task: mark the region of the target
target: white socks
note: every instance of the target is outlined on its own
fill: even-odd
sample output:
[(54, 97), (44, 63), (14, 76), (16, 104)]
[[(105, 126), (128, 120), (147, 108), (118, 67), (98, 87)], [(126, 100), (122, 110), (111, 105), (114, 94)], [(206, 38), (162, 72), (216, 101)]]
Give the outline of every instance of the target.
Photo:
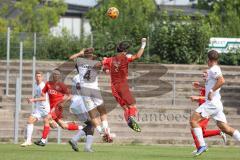
[(32, 124), (27, 124), (27, 142), (29, 142), (30, 144), (31, 141), (33, 130), (34, 125)]
[(103, 133), (102, 128), (101, 126), (97, 126), (96, 129), (99, 133), (100, 134), (102, 134)]
[(193, 128), (193, 130), (199, 142), (200, 146), (206, 146), (205, 142), (203, 137), (202, 128)]
[(91, 149), (91, 148), (94, 138), (92, 135), (87, 135), (86, 137), (86, 141), (85, 148), (90, 149)]
[(109, 121), (105, 120), (103, 121), (102, 122), (102, 128), (104, 129), (108, 128), (108, 122)]
[[(91, 149), (91, 148), (94, 138), (92, 135), (87, 135), (86, 138), (85, 148), (87, 149)], [(78, 142), (81, 137), (86, 135), (86, 134), (83, 130), (79, 130), (77, 134), (72, 138), (73, 141)]]
[(79, 130), (77, 134), (74, 136), (73, 136), (72, 140), (75, 140), (73, 141), (78, 142), (81, 137), (84, 136), (85, 136), (86, 133), (82, 130)]
[(240, 134), (238, 130), (235, 130), (232, 137), (238, 141), (240, 141)]

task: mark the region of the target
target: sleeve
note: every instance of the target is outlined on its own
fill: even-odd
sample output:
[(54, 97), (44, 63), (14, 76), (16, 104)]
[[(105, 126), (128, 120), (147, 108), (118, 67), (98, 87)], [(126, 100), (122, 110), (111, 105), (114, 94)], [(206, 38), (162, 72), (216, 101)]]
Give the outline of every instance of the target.
[(111, 58), (104, 57), (102, 61), (102, 64), (105, 65), (110, 65)]
[(200, 91), (200, 96), (205, 96), (205, 88), (201, 88)]
[(128, 61), (129, 63), (133, 62), (133, 60), (131, 56), (129, 59), (128, 57)]
[(46, 94), (48, 90), (48, 82), (46, 82), (46, 83), (42, 90), (42, 93)]
[(110, 58), (104, 57), (102, 61), (103, 68), (109, 69), (110, 68), (111, 60), (112, 60), (110, 56)]
[(212, 77), (215, 79), (217, 79), (217, 78), (222, 76), (222, 73), (220, 67), (216, 66), (214, 67), (210, 70), (211, 72)]
[(133, 62), (132, 55), (130, 54), (125, 55), (127, 56), (128, 63), (129, 63)]

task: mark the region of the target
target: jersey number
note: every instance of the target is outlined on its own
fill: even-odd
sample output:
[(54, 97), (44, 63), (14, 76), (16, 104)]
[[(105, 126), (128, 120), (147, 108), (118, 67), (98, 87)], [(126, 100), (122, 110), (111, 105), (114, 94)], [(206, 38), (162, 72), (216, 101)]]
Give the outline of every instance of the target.
[(84, 76), (84, 79), (87, 79), (89, 82), (90, 78), (91, 70), (87, 70), (87, 71)]

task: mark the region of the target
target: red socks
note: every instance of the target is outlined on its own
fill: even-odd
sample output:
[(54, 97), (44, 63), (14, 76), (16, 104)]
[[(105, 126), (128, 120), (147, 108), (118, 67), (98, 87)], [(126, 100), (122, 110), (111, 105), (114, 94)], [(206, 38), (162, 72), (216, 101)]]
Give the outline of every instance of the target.
[(129, 116), (136, 116), (137, 111), (136, 107), (132, 107), (130, 108), (129, 109), (129, 113), (128, 111)]
[(126, 121), (128, 121), (129, 115), (129, 109), (127, 107), (124, 111), (124, 117)]
[(205, 130), (203, 133), (204, 138), (205, 137), (209, 137), (213, 136), (220, 135), (220, 132), (222, 131), (218, 130)]
[(124, 117), (127, 122), (129, 120), (127, 119), (131, 116), (136, 116), (137, 112), (137, 111), (136, 107), (130, 107), (132, 108), (128, 108), (124, 109)]
[(48, 126), (44, 126), (44, 129), (42, 133), (42, 138), (45, 139), (46, 139), (49, 133), (50, 129), (50, 127)]

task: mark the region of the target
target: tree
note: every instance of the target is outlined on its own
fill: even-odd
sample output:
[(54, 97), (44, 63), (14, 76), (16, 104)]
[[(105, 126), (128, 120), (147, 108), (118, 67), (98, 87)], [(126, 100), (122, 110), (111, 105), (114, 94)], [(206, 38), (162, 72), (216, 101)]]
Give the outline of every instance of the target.
[(191, 17), (186, 15), (181, 11), (176, 11), (171, 15), (168, 14), (167, 11), (162, 11), (155, 16), (156, 20), (154, 21), (153, 28), (153, 32), (151, 38), (151, 43), (152, 45), (151, 50), (151, 54), (160, 56), (161, 62), (174, 63), (183, 63), (187, 64), (194, 63), (204, 63), (206, 50), (207, 46), (209, 42), (210, 34), (211, 34), (210, 25), (204, 21), (204, 17), (200, 14), (196, 14)]
[[(1, 18), (0, 19), (0, 30), (3, 30), (2, 27), (10, 26), (15, 32), (33, 32), (48, 33), (51, 27), (56, 25), (59, 21), (60, 16), (66, 11), (67, 7), (63, 0), (53, 0), (49, 1), (41, 0), (26, 0), (16, 1), (16, 2), (0, 0), (3, 5), (4, 11), (3, 9), (0, 13)], [(8, 17), (10, 11), (14, 11), (18, 14), (13, 17)], [(8, 25), (1, 25), (2, 23), (6, 23)]]
[[(118, 42), (122, 40), (130, 40), (134, 44), (139, 43), (142, 37), (147, 37), (149, 32), (149, 24), (151, 24), (151, 20), (156, 10), (156, 6), (153, 0), (140, 0), (136, 1), (130, 0), (103, 0), (99, 2), (98, 7), (91, 9), (87, 16), (90, 20), (90, 25), (91, 23), (94, 39), (94, 47), (101, 48), (102, 46), (106, 46), (106, 42)], [(113, 20), (106, 16), (107, 9), (113, 6), (118, 8), (120, 13), (117, 19)]]
[(240, 25), (240, 1), (238, 0), (205, 0), (203, 1), (198, 1), (199, 4), (198, 4), (200, 8), (209, 10), (208, 21), (211, 25), (213, 36), (222, 37), (239, 37), (240, 35)]

